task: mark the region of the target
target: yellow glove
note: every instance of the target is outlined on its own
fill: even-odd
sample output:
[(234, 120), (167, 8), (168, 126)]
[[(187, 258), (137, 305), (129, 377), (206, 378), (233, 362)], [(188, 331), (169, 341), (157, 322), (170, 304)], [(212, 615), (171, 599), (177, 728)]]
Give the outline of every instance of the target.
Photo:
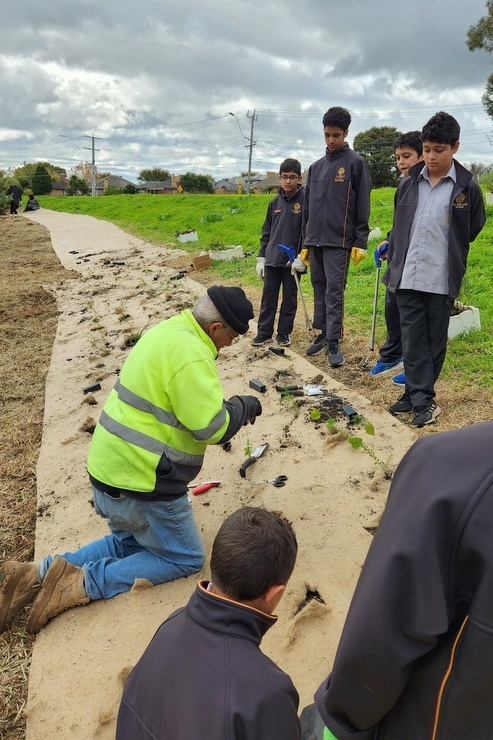
[(303, 248), (300, 253), (300, 255), (301, 259), (306, 266), (309, 266), (309, 249), (307, 248)]
[(366, 258), (367, 254), (367, 251), (357, 247), (352, 247), (351, 252), (351, 259), (353, 263), (355, 266), (359, 264), (359, 262)]

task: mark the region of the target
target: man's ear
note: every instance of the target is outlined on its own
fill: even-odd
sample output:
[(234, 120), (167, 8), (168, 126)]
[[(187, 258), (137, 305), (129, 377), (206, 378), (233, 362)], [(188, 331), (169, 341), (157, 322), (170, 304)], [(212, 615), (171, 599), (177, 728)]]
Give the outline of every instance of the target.
[(274, 585), (270, 587), (263, 597), (262, 601), (263, 600), (265, 604), (265, 609), (266, 613), (271, 614), (274, 612), (282, 597), (285, 591), (286, 587), (285, 585), (278, 585)]
[(460, 145), (460, 141), (458, 140), (454, 145), (452, 148), (452, 153), (455, 154), (458, 150)]

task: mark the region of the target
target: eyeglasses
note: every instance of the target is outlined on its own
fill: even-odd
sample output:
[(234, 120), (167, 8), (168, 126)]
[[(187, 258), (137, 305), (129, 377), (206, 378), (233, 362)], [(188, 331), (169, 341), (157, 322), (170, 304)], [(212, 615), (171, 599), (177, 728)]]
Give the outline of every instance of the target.
[(297, 175), (280, 175), (280, 179), (284, 181), (295, 181), (299, 179), (299, 176)]
[(229, 335), (231, 339), (231, 344), (234, 344), (238, 342), (240, 338), (240, 335), (233, 335), (228, 326), (224, 324), (222, 324), (223, 327)]

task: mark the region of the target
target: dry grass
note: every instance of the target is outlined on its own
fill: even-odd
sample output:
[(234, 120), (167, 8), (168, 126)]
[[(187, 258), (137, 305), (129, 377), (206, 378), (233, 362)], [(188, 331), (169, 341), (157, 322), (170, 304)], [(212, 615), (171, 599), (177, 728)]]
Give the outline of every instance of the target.
[[(48, 231), (44, 227), (20, 217), (0, 217), (0, 351), (2, 359), (0, 369), (0, 409), (2, 422), (0, 426), (0, 559), (31, 560), (33, 556), (36, 515), (36, 465), (41, 441), (44, 406), (45, 379), (49, 365), (57, 321), (57, 308), (54, 298), (41, 286), (65, 279), (70, 275), (61, 266), (52, 249)], [(33, 638), (25, 633), (25, 614), (20, 614), (0, 637), (0, 737), (6, 740), (22, 740), (25, 736), (24, 710), (27, 697), (27, 684)]]

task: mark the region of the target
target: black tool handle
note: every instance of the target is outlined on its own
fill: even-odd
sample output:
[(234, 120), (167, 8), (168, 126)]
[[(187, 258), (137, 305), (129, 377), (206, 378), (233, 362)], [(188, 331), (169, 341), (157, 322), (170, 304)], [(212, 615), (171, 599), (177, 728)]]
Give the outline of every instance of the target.
[(285, 392), (295, 396), (303, 396), (304, 392), (300, 386), (284, 386), (276, 385), (276, 391), (281, 392)]
[(257, 457), (253, 456), (251, 456), (243, 462), (239, 470), (240, 476), (245, 479), (247, 469), (257, 461)]

